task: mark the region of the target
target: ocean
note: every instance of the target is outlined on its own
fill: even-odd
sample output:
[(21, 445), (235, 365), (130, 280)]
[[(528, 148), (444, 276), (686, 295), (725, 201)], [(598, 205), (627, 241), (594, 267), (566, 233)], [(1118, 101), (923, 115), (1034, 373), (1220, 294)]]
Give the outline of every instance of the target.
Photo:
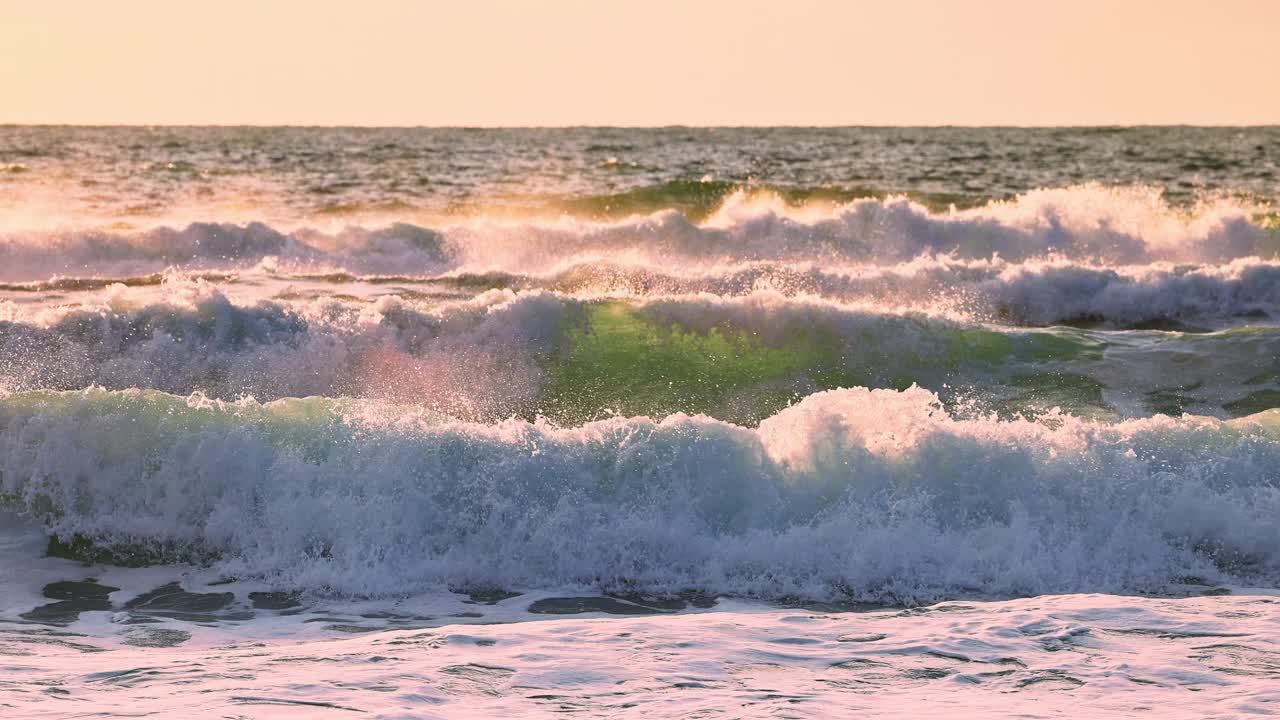
[(1221, 718), (1280, 712), (1280, 128), (905, 128), (421, 129), (0, 126), (0, 706), (5, 717), (558, 717), (795, 718), (956, 716)]

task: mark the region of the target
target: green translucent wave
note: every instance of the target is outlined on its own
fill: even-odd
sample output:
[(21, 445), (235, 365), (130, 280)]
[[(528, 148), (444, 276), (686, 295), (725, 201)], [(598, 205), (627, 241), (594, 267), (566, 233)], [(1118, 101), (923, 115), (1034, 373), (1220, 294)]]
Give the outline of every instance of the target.
[(538, 412), (562, 424), (576, 424), (611, 415), (661, 417), (678, 412), (707, 415), (751, 426), (812, 392), (858, 386), (904, 389), (914, 383), (945, 392), (948, 379), (992, 381), (1002, 374), (1012, 393), (1006, 410), (1052, 405), (1084, 411), (1103, 409), (1100, 384), (1085, 377), (1057, 372), (1017, 374), (1016, 368), (1101, 357), (1101, 344), (1073, 329), (1010, 333), (904, 316), (880, 320), (850, 337), (820, 324), (797, 324), (769, 342), (743, 328), (721, 323), (702, 333), (656, 319), (642, 309), (618, 301), (588, 305), (584, 320), (567, 329), (565, 343), (545, 364), (549, 378)]

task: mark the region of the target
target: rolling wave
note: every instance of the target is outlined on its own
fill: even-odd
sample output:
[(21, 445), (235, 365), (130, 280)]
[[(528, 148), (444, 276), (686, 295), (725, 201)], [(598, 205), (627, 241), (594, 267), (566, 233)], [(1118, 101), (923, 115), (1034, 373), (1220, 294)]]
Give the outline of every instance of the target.
[(1109, 267), (1060, 260), (1013, 263), (997, 260), (966, 261), (945, 257), (934, 257), (887, 265), (826, 265), (766, 262), (736, 263), (684, 270), (667, 266), (599, 260), (574, 262), (545, 273), (454, 272), (433, 276), (342, 276), (338, 281), (404, 285), (435, 284), (462, 289), (544, 289), (568, 294), (634, 297), (707, 293), (725, 298), (769, 291), (792, 297), (806, 296), (1020, 326), (1087, 325), (1124, 329), (1185, 326), (1216, 326), (1243, 318), (1271, 318), (1280, 315), (1280, 263), (1249, 258), (1216, 265), (1157, 263), (1148, 265)]
[(963, 259), (999, 258), (1015, 261), (1058, 257), (1107, 263), (1219, 262), (1248, 257), (1274, 257), (1280, 248), (1280, 234), (1258, 218), (1259, 208), (1226, 200), (1205, 203), (1189, 211), (1165, 204), (1157, 190), (1139, 187), (1116, 188), (1090, 185), (1027, 193), (1013, 200), (962, 210), (935, 212), (904, 197), (856, 200), (842, 205), (794, 207), (776, 195), (737, 191), (703, 222), (695, 223), (672, 209), (603, 223), (566, 216), (559, 220), (501, 221), (482, 217), (434, 229), (403, 223), (371, 228), (355, 226), (335, 231), (277, 228), (261, 223), (194, 223), (180, 230), (163, 226), (131, 233), (96, 229), (28, 232), (9, 231), (0, 238), (0, 280), (17, 281), (43, 279), (55, 274), (110, 276), (144, 275), (173, 267), (202, 271), (251, 268), (263, 262), (276, 269), (322, 268), (368, 273), (438, 273), (462, 268), (515, 271), (544, 271), (580, 255), (642, 258), (653, 264), (764, 261), (897, 263), (923, 256), (945, 255)]
[(198, 391), (226, 401), (249, 395), (260, 400), (317, 395), (374, 398), (415, 404), (469, 420), (546, 417), (569, 426), (617, 414), (662, 417), (675, 412), (702, 413), (751, 426), (815, 391), (858, 386), (902, 389), (915, 383), (940, 394), (951, 404), (980, 400), (981, 410), (1018, 414), (1054, 408), (1091, 416), (1135, 416), (1157, 412), (1238, 416), (1280, 404), (1280, 331), (1252, 324), (1210, 333), (1151, 331), (1124, 334), (1080, 328), (1021, 329), (766, 291), (739, 296), (700, 294), (635, 298), (574, 296), (544, 291), (487, 290), (467, 300), (424, 304), (389, 295), (370, 302), (330, 298), (236, 304), (209, 283), (171, 283), (162, 286), (169, 299), (134, 304), (127, 293), (97, 306), (49, 309), (0, 322), (0, 391), (147, 388), (183, 395)]
[[(1219, 328), (1243, 321), (1280, 319), (1280, 262), (1249, 257), (1220, 264), (1155, 264), (1110, 267), (1064, 260), (1012, 262), (931, 257), (893, 264), (830, 264), (770, 262), (736, 262), (686, 268), (604, 258), (576, 258), (542, 273), (458, 270), (435, 274), (356, 274), (348, 272), (271, 272), (270, 284), (283, 289), (275, 297), (332, 295), (338, 285), (363, 290), (368, 298), (394, 294), (408, 299), (447, 300), (465, 298), (487, 290), (548, 291), (585, 299), (613, 298), (640, 299), (669, 296), (707, 294), (728, 298), (768, 292), (794, 298), (816, 298), (901, 312), (917, 312), (954, 319), (1028, 327), (1069, 325), (1122, 329), (1174, 329)], [(203, 280), (220, 285), (262, 285), (263, 279), (240, 273), (209, 274), (169, 272), (116, 278), (61, 276), (39, 281), (0, 283), (0, 292), (20, 300), (110, 291), (116, 286), (144, 289)]]
[(322, 592), (382, 596), (456, 585), (709, 592), (915, 602), (954, 596), (1155, 590), (1189, 576), (1220, 582), (1280, 581), (1280, 474), (1280, 422), (1274, 410), (1234, 421), (1159, 417), (1110, 424), (1057, 415), (1040, 422), (954, 418), (924, 389), (904, 391), (854, 389), (818, 393), (749, 429), (704, 417), (616, 418), (569, 429), (517, 420), (477, 425), (383, 403), (316, 398), (230, 404), (141, 390), (25, 393), (0, 399), (0, 486), (6, 506), (43, 518), (53, 534), (163, 553), (184, 550), (233, 574)]

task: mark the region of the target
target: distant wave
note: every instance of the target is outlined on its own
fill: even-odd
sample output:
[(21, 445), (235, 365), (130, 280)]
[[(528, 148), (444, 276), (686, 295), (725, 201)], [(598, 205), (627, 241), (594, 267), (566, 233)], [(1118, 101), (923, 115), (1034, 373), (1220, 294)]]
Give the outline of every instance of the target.
[(9, 232), (0, 237), (0, 279), (10, 281), (42, 280), (52, 275), (100, 276), (145, 275), (173, 266), (195, 271), (246, 268), (267, 262), (266, 269), (322, 268), (368, 273), (438, 273), (462, 268), (519, 272), (543, 271), (582, 255), (638, 258), (651, 263), (699, 264), (732, 261), (844, 262), (899, 263), (923, 256), (945, 255), (961, 259), (1000, 258), (1013, 261), (1054, 258), (1127, 264), (1156, 262), (1219, 262), (1248, 257), (1274, 258), (1280, 246), (1277, 230), (1255, 220), (1257, 208), (1224, 200), (1187, 211), (1167, 205), (1155, 189), (1088, 186), (1030, 192), (1014, 200), (950, 212), (936, 212), (903, 197), (855, 200), (844, 204), (796, 207), (769, 193), (736, 192), (699, 224), (672, 209), (605, 222), (573, 218), (521, 221), (478, 218), (432, 229), (403, 223), (374, 228), (351, 227), (335, 233), (306, 228), (286, 231), (263, 224), (194, 223), (181, 230), (164, 227), (130, 233), (95, 230)]
[(757, 596), (919, 601), (956, 596), (1157, 590), (1189, 576), (1220, 582), (1280, 582), (1280, 420), (1274, 411), (1235, 421), (1159, 417), (1108, 424), (1061, 416), (1037, 422), (953, 419), (924, 389), (899, 392), (856, 389), (814, 394), (751, 430), (704, 417), (615, 418), (571, 430), (513, 420), (491, 425), (468, 424), (384, 404), (318, 398), (229, 404), (144, 391), (18, 394), (0, 400), (0, 494), (5, 504), (41, 517), (56, 534), (147, 548), (189, 548), (212, 554), (224, 572), (318, 591), (382, 596), (459, 584), (743, 593)]

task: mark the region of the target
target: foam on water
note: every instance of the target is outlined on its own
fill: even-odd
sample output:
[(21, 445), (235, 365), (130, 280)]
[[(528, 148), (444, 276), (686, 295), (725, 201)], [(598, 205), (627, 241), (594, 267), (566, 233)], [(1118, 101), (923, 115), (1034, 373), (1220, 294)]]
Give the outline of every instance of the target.
[(1055, 592), (1156, 590), (1182, 577), (1272, 583), (1279, 577), (1280, 440), (1274, 411), (1236, 421), (1160, 417), (1108, 425), (1059, 416), (1040, 421), (953, 420), (924, 389), (901, 391), (848, 390), (815, 394), (751, 430), (703, 417), (621, 418), (569, 429), (517, 421), (482, 426), (365, 403), (313, 399), (227, 405), (142, 391), (17, 394), (0, 402), (3, 490), (9, 504), (39, 515), (61, 536), (215, 553), (224, 572), (267, 578), (287, 586), (380, 596), (458, 585), (706, 591), (755, 595), (917, 601), (964, 594), (1015, 595)]
[(519, 270), (545, 268), (577, 255), (627, 253), (654, 261), (797, 260), (899, 262), (938, 253), (976, 259), (998, 257), (1018, 260), (1056, 256), (1116, 263), (1215, 261), (1276, 254), (1277, 233), (1252, 221), (1260, 208), (1223, 199), (1187, 211), (1168, 206), (1155, 188), (1114, 188), (1087, 186), (1029, 192), (1010, 202), (996, 202), (967, 210), (937, 213), (905, 198), (863, 199), (830, 208), (793, 208), (772, 195), (736, 193), (704, 224), (696, 224), (673, 210), (606, 223), (566, 217), (558, 221), (498, 221), (484, 218), (435, 230), (402, 223), (375, 229), (355, 227), (331, 233), (307, 228), (284, 232), (261, 223), (194, 223), (179, 231), (165, 226), (130, 234), (102, 230), (16, 231), (0, 235), (1, 280), (29, 280), (57, 273), (142, 274), (177, 264), (192, 269), (245, 268), (267, 259), (295, 267), (333, 267), (362, 272), (435, 272), (461, 266)]
[(1280, 253), (1280, 133), (1274, 128), (470, 130), (0, 127), (0, 705), (21, 716), (371, 714), (382, 717), (591, 715), (692, 717), (725, 711), (795, 717), (1054, 714), (1228, 716), (1267, 712), (1277, 698), (1276, 589), (1280, 584)]
[(1080, 413), (1128, 416), (1188, 410), (1214, 415), (1242, 415), (1265, 409), (1280, 377), (1276, 367), (1280, 334), (1267, 326), (1246, 326), (1208, 334), (1152, 332), (1122, 334), (1073, 328), (1013, 329), (925, 312), (903, 311), (763, 290), (744, 295), (604, 295), (490, 289), (466, 300), (418, 301), (391, 294), (372, 299), (325, 297), (237, 304), (208, 282), (175, 280), (137, 289), (116, 287), (95, 305), (76, 307), (9, 306), (11, 320), (0, 320), (0, 389), (152, 388), (183, 395), (198, 391), (226, 400), (248, 395), (264, 400), (315, 395), (392, 399), (475, 420), (546, 416), (569, 425), (614, 414), (659, 416), (683, 410), (753, 424), (813, 391), (852, 386), (905, 388), (915, 382), (941, 394), (949, 403), (966, 398), (1003, 412), (1039, 411), (1058, 406)]
[(848, 303), (873, 304), (880, 307), (1029, 326), (1080, 323), (1123, 329), (1163, 323), (1216, 326), (1240, 318), (1269, 318), (1280, 309), (1280, 266), (1274, 261), (1248, 257), (1218, 264), (1180, 264), (1160, 262), (1133, 266), (1112, 266), (1058, 259), (1011, 262), (999, 259), (965, 260), (949, 256), (931, 256), (900, 263), (735, 262), (688, 267), (604, 258), (572, 260), (543, 273), (480, 272), (458, 271), (428, 276), (348, 276), (347, 281), (381, 284), (433, 284), (454, 288), (542, 288), (566, 293), (634, 297), (707, 293), (725, 297), (745, 295), (766, 290), (790, 296), (816, 296)]
[(948, 603), (915, 610), (836, 614), (729, 603), (713, 613), (650, 617), (566, 618), (510, 624), (404, 629), (359, 634), (283, 629), (285, 619), (253, 623), (254, 631), (186, 625), (192, 637), (175, 647), (148, 645), (147, 638), (168, 637), (148, 626), (134, 627), (118, 638), (67, 633), (51, 638), (0, 628), (0, 647), (28, 656), (11, 658), (7, 670), (22, 678), (22, 692), (0, 685), (12, 709), (26, 717), (60, 717), (91, 702), (99, 712), (130, 716), (149, 713), (218, 719), (230, 712), (308, 717), (361, 713), (390, 718), (587, 715), (617, 717), (696, 717), (734, 708), (746, 717), (784, 715), (797, 718), (919, 717), (941, 712), (987, 717), (1010, 714), (1125, 717), (1158, 711), (1169, 718), (1236, 717), (1267, 714), (1280, 697), (1274, 680), (1280, 668), (1280, 614), (1274, 597), (1211, 597), (1181, 600), (1078, 595), (979, 603)]

